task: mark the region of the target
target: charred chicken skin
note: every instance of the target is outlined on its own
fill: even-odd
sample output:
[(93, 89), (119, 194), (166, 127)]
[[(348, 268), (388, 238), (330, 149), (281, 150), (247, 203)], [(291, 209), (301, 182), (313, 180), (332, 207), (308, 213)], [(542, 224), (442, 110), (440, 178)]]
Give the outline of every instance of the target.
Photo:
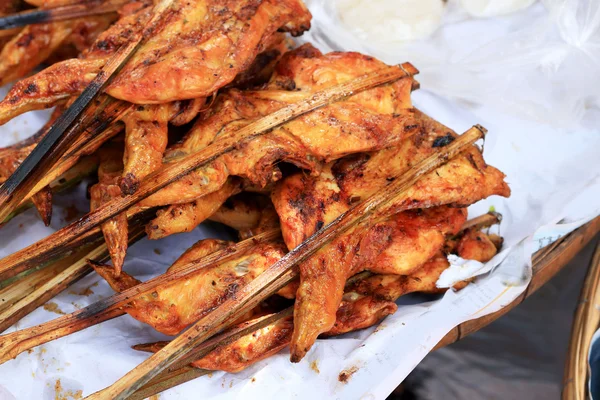
[[(445, 255), (438, 253), (417, 270), (408, 275), (371, 275), (348, 282), (345, 288), (343, 299), (336, 313), (336, 320), (331, 330), (321, 335), (321, 337), (330, 337), (373, 326), (386, 316), (394, 313), (397, 309), (396, 300), (403, 295), (415, 292), (428, 293), (443, 293), (446, 289), (437, 289), (436, 282), (441, 274), (449, 265)], [(238, 372), (282, 350), (291, 342), (293, 331), (293, 318), (286, 317), (226, 345), (220, 347), (191, 364), (199, 369), (220, 370), (232, 373)], [(495, 255), (497, 248), (485, 234), (475, 230), (472, 234), (466, 234), (459, 239), (475, 254), (484, 256), (475, 260), (485, 262)], [(155, 352), (165, 346), (167, 341), (134, 346), (136, 350)], [(455, 290), (466, 286), (469, 282), (462, 282), (455, 285)], [(468, 256), (459, 250), (458, 255), (462, 257)]]
[[(353, 202), (369, 196), (422, 159), (435, 151), (435, 147), (451, 141), (455, 136), (451, 131), (419, 113), (415, 112), (419, 117), (419, 132), (395, 146), (374, 153), (347, 158), (328, 164), (321, 175), (312, 178), (299, 173), (283, 180), (273, 193), (272, 198), (280, 218), (283, 235), (288, 248), (292, 249), (322, 227), (350, 208)], [(301, 283), (296, 296), (294, 319), (295, 329), (291, 347), (292, 361), (299, 361), (313, 344), (318, 335), (331, 329), (335, 321), (335, 311), (341, 299), (343, 286), (349, 271), (339, 265), (347, 265), (346, 260), (355, 259), (362, 254), (362, 249), (353, 241), (353, 246), (348, 245), (347, 240), (355, 240), (353, 234), (349, 233), (329, 244), (300, 266), (301, 274)], [(501, 172), (485, 163), (479, 150), (473, 147), (421, 179), (404, 194), (397, 198), (386, 212), (393, 213), (420, 207), (429, 207), (442, 205), (465, 206), (492, 195), (508, 196), (510, 191)], [(430, 257), (443, 247), (443, 241), (439, 242), (431, 249)], [(433, 245), (432, 241), (426, 241), (426, 245)]]
[[(274, 1), (247, 0), (241, 1), (191, 0), (185, 2), (175, 1), (159, 25), (106, 90), (110, 96), (136, 104), (156, 104), (211, 96), (217, 90), (233, 81), (238, 74), (250, 66), (257, 54), (261, 53), (279, 29), (298, 35), (309, 28), (311, 15), (300, 0)], [(15, 116), (27, 111), (51, 106), (57, 101), (79, 93), (92, 80), (115, 50), (128, 41), (132, 34), (143, 29), (150, 19), (153, 8), (151, 4), (123, 17), (100, 35), (92, 46), (79, 58), (57, 63), (33, 76), (19, 81), (0, 104), (0, 123), (4, 123)]]
[[(294, 119), (265, 135), (241, 143), (238, 149), (191, 173), (141, 202), (140, 207), (149, 207), (187, 203), (219, 189), (230, 175), (238, 176), (261, 188), (282, 176), (276, 164), (282, 161), (291, 163), (317, 175), (325, 163), (356, 152), (374, 151), (387, 147), (410, 135), (416, 125), (412, 113), (406, 111), (411, 108), (410, 95), (414, 82), (410, 77), (390, 84), (374, 88)], [(273, 77), (263, 89), (246, 91), (231, 89), (219, 95), (211, 108), (202, 115), (182, 142), (167, 151), (166, 160), (173, 160), (200, 150), (216, 139), (230, 135), (244, 125), (321, 90), (384, 67), (383, 63), (357, 53), (332, 53), (324, 55), (308, 44), (284, 55), (277, 65)], [(171, 223), (186, 227), (192, 226), (178, 217), (171, 220), (155, 221), (150, 225), (161, 231), (177, 232), (163, 225)], [(190, 212), (180, 213), (183, 219), (194, 214)], [(193, 210), (193, 203), (182, 207)], [(195, 218), (195, 225), (203, 221)]]

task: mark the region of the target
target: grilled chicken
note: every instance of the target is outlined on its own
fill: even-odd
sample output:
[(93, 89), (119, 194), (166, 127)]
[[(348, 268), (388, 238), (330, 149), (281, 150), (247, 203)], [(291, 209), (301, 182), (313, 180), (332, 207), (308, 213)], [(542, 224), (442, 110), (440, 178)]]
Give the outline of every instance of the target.
[(107, 29), (114, 20), (114, 15), (106, 15), (66, 21), (29, 25), (24, 28), (3, 47), (0, 53), (0, 87), (12, 81), (26, 76), (39, 65), (58, 53), (62, 53), (71, 56), (76, 55), (91, 45), (98, 35)]
[[(330, 337), (373, 326), (386, 316), (394, 313), (397, 309), (396, 300), (403, 295), (414, 292), (429, 293), (443, 293), (446, 289), (438, 289), (435, 284), (441, 274), (449, 265), (445, 255), (439, 252), (411, 275), (368, 275), (349, 281), (346, 285), (343, 299), (336, 313), (336, 321), (331, 329), (320, 337)], [(220, 347), (191, 364), (198, 368), (212, 370), (221, 370), (232, 373), (238, 372), (263, 359), (277, 353), (291, 342), (293, 329), (293, 321), (291, 317), (286, 317), (226, 345)], [(460, 237), (461, 242), (467, 247), (472, 249), (472, 253), (485, 256), (475, 259), (482, 262), (488, 261), (493, 255), (489, 246), (490, 238), (481, 232), (475, 231)], [(134, 346), (135, 350), (155, 352), (165, 346), (167, 341)], [(455, 285), (455, 290), (464, 287), (469, 282), (462, 282)], [(468, 254), (458, 252), (463, 259)], [(252, 321), (241, 324), (243, 326)]]
[[(242, 178), (261, 188), (282, 176), (276, 164), (281, 161), (292, 163), (317, 175), (324, 163), (356, 152), (373, 151), (389, 146), (412, 133), (411, 128), (416, 126), (412, 116), (410, 94), (414, 84), (411, 77), (390, 84), (374, 88), (307, 114), (274, 129), (268, 134), (241, 143), (238, 149), (191, 173), (141, 202), (140, 207), (150, 207), (191, 202), (221, 188), (231, 174)], [(383, 63), (357, 53), (332, 53), (324, 55), (308, 44), (284, 55), (277, 65), (271, 81), (261, 90), (243, 91), (233, 89), (220, 94), (213, 105), (197, 122), (182, 142), (167, 151), (166, 160), (174, 160), (203, 149), (215, 139), (229, 136), (238, 129), (259, 118), (321, 90), (384, 67)], [(177, 225), (190, 227), (203, 221), (194, 217), (189, 224), (180, 222)], [(162, 232), (177, 232), (171, 228), (158, 226)]]
[[(156, 104), (210, 96), (220, 88), (232, 82), (238, 74), (250, 66), (256, 56), (264, 50), (279, 29), (298, 35), (309, 28), (311, 15), (300, 0), (267, 1), (251, 0), (237, 1), (191, 0), (184, 2), (175, 1), (159, 25), (105, 91), (110, 95), (119, 99), (138, 104)], [(0, 104), (0, 123), (4, 123), (18, 114), (31, 110), (51, 106), (57, 101), (78, 93), (87, 85), (117, 48), (128, 41), (132, 34), (144, 28), (151, 18), (153, 7), (147, 6), (123, 17), (100, 35), (92, 46), (82, 54), (82, 58), (69, 60), (55, 64), (34, 76), (19, 81)]]
[[(123, 165), (121, 156), (122, 152), (120, 148), (104, 148), (99, 151), (100, 155), (100, 162), (98, 170), (98, 176), (99, 182), (90, 188), (90, 207), (92, 211), (111, 200), (121, 196), (121, 191), (118, 185), (119, 180), (123, 170)], [(128, 245), (128, 226), (126, 213), (122, 213), (103, 223), (101, 227), (114, 268), (114, 275), (118, 277), (121, 272)]]
[[(434, 152), (436, 147), (447, 144), (454, 139), (455, 133), (417, 112), (420, 132), (394, 146), (374, 153), (350, 157), (328, 164), (321, 175), (314, 177), (298, 174), (288, 177), (274, 190), (272, 198), (280, 218), (283, 235), (288, 248), (292, 249), (322, 227), (350, 208), (353, 203), (369, 196), (424, 158)], [(351, 231), (323, 248), (306, 262), (300, 265), (301, 283), (296, 296), (294, 338), (291, 345), (292, 361), (299, 361), (310, 348), (319, 334), (331, 329), (335, 321), (335, 311), (341, 299), (343, 286), (349, 273), (339, 265), (347, 265), (346, 260), (355, 259), (362, 254), (362, 249)], [(389, 214), (421, 207), (430, 207), (445, 204), (464, 207), (492, 195), (508, 196), (511, 192), (503, 179), (504, 175), (496, 169), (486, 165), (479, 150), (473, 147), (433, 172), (426, 175), (404, 194), (395, 199), (392, 206), (385, 211)], [(443, 247), (443, 241), (438, 241), (431, 251), (430, 257)], [(431, 240), (426, 240), (425, 245), (432, 245)]]
[[(204, 269), (184, 280), (165, 287), (158, 288), (150, 294), (134, 298), (124, 310), (131, 316), (150, 325), (160, 332), (169, 335), (176, 335), (182, 330), (202, 317), (231, 296), (235, 296), (236, 290), (252, 280), (284, 255), (284, 246), (280, 243), (261, 244), (246, 254), (226, 260), (214, 267)], [(177, 260), (167, 271), (174, 271), (190, 262), (213, 252), (227, 247), (229, 243), (217, 240), (207, 239), (199, 242)], [(114, 290), (121, 291), (139, 283), (140, 282), (123, 272), (118, 278), (114, 276), (110, 267), (93, 265), (96, 271), (107, 280)]]

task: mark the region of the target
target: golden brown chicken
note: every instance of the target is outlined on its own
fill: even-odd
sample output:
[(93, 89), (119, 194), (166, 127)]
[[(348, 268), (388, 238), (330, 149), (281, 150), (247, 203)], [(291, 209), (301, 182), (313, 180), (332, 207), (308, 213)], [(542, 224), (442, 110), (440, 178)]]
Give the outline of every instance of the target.
[[(397, 145), (375, 153), (353, 156), (328, 165), (319, 177), (309, 177), (302, 174), (297, 174), (287, 178), (278, 185), (273, 193), (272, 198), (280, 218), (283, 235), (288, 248), (292, 249), (322, 227), (350, 208), (353, 203), (369, 196), (422, 159), (434, 152), (436, 147), (449, 143), (456, 136), (453, 132), (421, 114), (419, 120), (420, 132)], [(296, 294), (294, 338), (291, 345), (292, 361), (299, 361), (309, 349), (318, 335), (330, 329), (335, 321), (335, 312), (341, 299), (343, 286), (349, 272), (339, 265), (348, 265), (346, 260), (361, 255), (363, 251), (351, 231), (322, 249), (301, 266), (301, 284)], [(508, 196), (510, 191), (503, 179), (504, 175), (496, 169), (486, 165), (479, 150), (475, 146), (421, 179), (403, 195), (395, 199), (388, 214), (410, 209), (447, 204), (454, 206), (465, 206), (492, 195)], [(436, 241), (426, 240), (425, 245), (431, 246), (431, 253), (423, 262), (442, 248), (444, 239)], [(395, 254), (396, 249), (392, 246), (390, 253)]]
[[(323, 163), (357, 152), (377, 150), (388, 146), (411, 134), (416, 125), (412, 117), (410, 95), (414, 81), (410, 77), (369, 90), (302, 116), (273, 130), (268, 134), (243, 143), (236, 150), (221, 157), (209, 165), (193, 172), (141, 202), (140, 207), (149, 207), (190, 202), (219, 189), (230, 175), (236, 175), (260, 187), (276, 180), (282, 175), (276, 164), (281, 161), (291, 163), (317, 174)], [(271, 81), (263, 89), (250, 91), (229, 90), (218, 96), (213, 106), (197, 122), (182, 142), (167, 151), (167, 160), (174, 160), (182, 156), (201, 150), (215, 139), (231, 135), (239, 128), (286, 105), (300, 100), (317, 91), (382, 68), (384, 64), (372, 58), (355, 53), (332, 53), (324, 55), (308, 44), (285, 55), (277, 65)], [(162, 232), (176, 233), (176, 229), (161, 224), (190, 227), (203, 221), (193, 215), (197, 209), (192, 203), (181, 206), (172, 206), (168, 212), (175, 208), (188, 210), (172, 220), (153, 221), (152, 225)]]
[[(235, 293), (237, 289), (256, 277), (285, 254), (285, 247), (281, 242), (261, 244), (242, 255), (226, 260), (215, 267), (203, 269), (189, 278), (158, 289), (153, 293), (133, 300), (125, 309), (128, 314), (141, 321), (148, 323), (161, 332), (168, 334), (176, 334)], [(421, 212), (413, 211), (399, 214), (392, 219), (364, 231), (357, 229), (351, 237), (364, 247), (364, 256), (356, 263), (347, 257), (339, 262), (348, 262), (340, 267), (348, 271), (343, 279), (366, 268), (378, 273), (389, 273), (395, 269), (389, 265), (381, 265), (381, 259), (387, 259), (394, 254), (380, 254), (381, 250), (394, 249), (396, 256), (395, 262), (398, 266), (397, 271), (411, 271), (424, 263), (443, 245), (444, 233), (455, 234), (464, 222), (466, 214), (464, 210), (446, 207), (439, 207)], [(178, 259), (169, 270), (176, 270), (186, 263), (226, 247), (229, 243), (215, 240), (204, 240), (199, 242)], [(110, 267), (95, 265), (96, 271), (107, 280), (116, 292), (126, 289), (140, 282), (124, 273), (119, 278), (112, 275)], [(292, 298), (294, 291), (285, 287), (280, 293)], [(382, 241), (382, 234), (394, 236), (392, 240)], [(333, 311), (333, 316), (341, 300), (341, 294)], [(439, 246), (429, 245), (428, 240), (435, 244), (440, 241)]]
[(98, 16), (66, 21), (29, 25), (24, 28), (3, 47), (0, 53), (0, 87), (12, 81), (26, 76), (39, 65), (58, 53), (69, 56), (73, 56), (89, 47), (100, 33), (106, 30), (115, 19), (113, 14)]
[[(21, 0), (3, 0), (0, 4), (0, 17), (12, 14), (20, 10), (21, 6)], [(6, 31), (0, 31), (0, 50), (2, 50), (3, 46), (15, 35), (21, 30), (17, 28)]]
[[(449, 265), (445, 255), (439, 253), (410, 275), (370, 275), (349, 281), (346, 285), (343, 299), (336, 313), (336, 320), (333, 328), (320, 337), (334, 336), (373, 326), (386, 316), (394, 313), (397, 309), (396, 300), (403, 295), (414, 292), (429, 293), (443, 293), (446, 289), (437, 288), (436, 283), (440, 275)], [(293, 321), (291, 317), (286, 317), (241, 338), (227, 345), (219, 347), (191, 365), (198, 368), (212, 370), (222, 370), (227, 372), (236, 373), (278, 352), (290, 343), (293, 330)], [(486, 256), (475, 259), (484, 263), (496, 254), (490, 252), (488, 235), (474, 230), (478, 234), (462, 234), (460, 240), (470, 249), (481, 248), (473, 253)], [(165, 346), (167, 341), (134, 346), (135, 350), (155, 352)], [(456, 290), (464, 287), (469, 282), (461, 282), (454, 286)], [(458, 252), (461, 257), (466, 257), (466, 254)], [(254, 320), (239, 325), (242, 327)]]
[[(188, 326), (193, 323), (230, 297), (235, 295), (237, 290), (252, 280), (284, 255), (285, 246), (281, 243), (265, 243), (244, 254), (223, 262), (214, 267), (204, 269), (186, 279), (167, 286), (158, 288), (153, 293), (133, 299), (124, 310), (133, 317), (150, 325), (160, 332), (170, 335), (175, 335)], [(173, 271), (190, 262), (213, 252), (227, 247), (229, 243), (217, 240), (208, 239), (199, 242), (187, 251), (167, 271)], [(99, 265), (93, 265), (96, 271), (107, 280), (114, 290), (121, 291), (135, 285), (140, 282), (123, 272), (118, 278), (112, 275), (112, 268)]]
[[(98, 176), (99, 182), (90, 188), (90, 207), (92, 211), (113, 199), (122, 196), (118, 183), (123, 170), (122, 153), (122, 149), (114, 146), (104, 148), (99, 151), (100, 161), (98, 171)], [(113, 264), (115, 276), (119, 276), (121, 272), (128, 243), (128, 228), (127, 217), (124, 212), (101, 224), (102, 231)]]
[[(236, 76), (250, 66), (256, 55), (262, 52), (279, 29), (298, 35), (310, 27), (310, 14), (300, 0), (267, 1), (251, 0), (238, 1), (228, 0), (191, 0), (185, 2), (175, 1), (159, 25), (106, 90), (111, 96), (137, 104), (156, 104), (210, 96), (217, 90), (233, 81)], [(0, 104), (0, 123), (4, 123), (18, 114), (31, 110), (51, 106), (57, 101), (79, 93), (95, 76), (114, 51), (129, 39), (133, 33), (145, 28), (152, 14), (153, 6), (147, 6), (125, 16), (100, 35), (92, 47), (82, 54), (82, 58), (69, 60), (55, 64), (34, 76), (19, 81)]]

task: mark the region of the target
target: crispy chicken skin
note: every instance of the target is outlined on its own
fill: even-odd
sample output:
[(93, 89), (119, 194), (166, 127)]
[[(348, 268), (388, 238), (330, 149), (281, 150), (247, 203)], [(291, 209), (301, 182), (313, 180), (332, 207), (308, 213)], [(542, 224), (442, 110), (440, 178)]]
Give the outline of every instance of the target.
[(387, 220), (374, 224), (370, 221), (359, 225), (331, 242), (300, 265), (300, 285), (297, 290), (294, 314), (294, 333), (291, 346), (292, 361), (297, 362), (304, 356), (319, 335), (331, 329), (335, 323), (337, 310), (342, 299), (344, 286), (347, 278), (367, 268), (374, 272), (409, 274), (424, 264), (443, 247), (445, 235), (456, 234), (466, 219), (466, 213), (464, 209), (445, 207), (437, 207), (430, 209), (408, 211), (391, 216)]
[[(357, 154), (327, 165), (318, 177), (314, 177), (298, 174), (288, 177), (277, 185), (272, 195), (273, 202), (281, 219), (284, 239), (290, 249), (294, 248), (324, 225), (329, 223), (342, 213), (348, 210), (354, 203), (366, 198), (409, 169), (418, 162), (436, 151), (436, 146), (452, 140), (455, 136), (450, 130), (416, 110), (415, 115), (418, 122), (418, 133), (392, 147), (373, 153)], [(404, 198), (398, 198), (395, 203), (395, 211), (446, 204), (465, 206), (492, 195), (510, 196), (510, 190), (504, 179), (504, 174), (495, 168), (485, 164), (481, 154), (475, 147), (422, 178), (412, 187)]]
[[(374, 88), (302, 116), (274, 129), (268, 134), (241, 143), (236, 150), (224, 155), (210, 164), (193, 172), (140, 202), (140, 207), (149, 207), (190, 202), (220, 188), (230, 175), (240, 176), (256, 186), (263, 187), (281, 176), (276, 164), (280, 161), (290, 162), (317, 175), (323, 163), (357, 152), (379, 150), (397, 142), (412, 133), (411, 128), (416, 126), (410, 110), (410, 95), (414, 82), (411, 77)], [(308, 44), (284, 55), (278, 64), (271, 80), (263, 89), (250, 91), (228, 90), (218, 96), (213, 106), (201, 116), (182, 142), (167, 151), (166, 160), (173, 160), (203, 149), (216, 138), (229, 136), (241, 127), (286, 105), (307, 97), (311, 93), (351, 79), (381, 68), (385, 65), (373, 58), (355, 53), (332, 53), (323, 55)]]
[(220, 189), (189, 203), (175, 205), (157, 212), (157, 217), (147, 225), (146, 230), (148, 237), (154, 240), (162, 238), (175, 233), (189, 232), (216, 212), (229, 197), (239, 192), (241, 188), (240, 181), (234, 178), (230, 178)]
[[(312, 234), (350, 208), (353, 203), (369, 196), (422, 159), (435, 151), (435, 147), (446, 144), (454, 138), (455, 134), (417, 112), (420, 131), (395, 146), (373, 153), (352, 156), (327, 165), (321, 175), (314, 177), (298, 174), (286, 178), (273, 190), (272, 199), (280, 218), (284, 239), (289, 249), (295, 248)], [(331, 329), (335, 319), (335, 311), (341, 298), (343, 286), (348, 274), (338, 265), (347, 265), (346, 258), (355, 256), (346, 242), (348, 236), (357, 241), (350, 233), (323, 248), (306, 262), (300, 265), (301, 281), (296, 297), (295, 314), (295, 330), (291, 348), (293, 361), (297, 361), (303, 357), (319, 334)], [(479, 150), (473, 147), (436, 170), (424, 176), (403, 195), (397, 198), (386, 212), (391, 214), (410, 209), (448, 204), (454, 206), (465, 206), (492, 195), (508, 196), (510, 191), (503, 179), (504, 175), (496, 169), (486, 165)], [(418, 264), (408, 260), (407, 266), (419, 266), (441, 249), (444, 243), (443, 237), (436, 240), (423, 237), (424, 246), (431, 245), (430, 253)], [(387, 251), (383, 251), (382, 257), (394, 256), (398, 249), (392, 247)], [(396, 274), (408, 274), (409, 270), (401, 271), (402, 265), (393, 265)], [(360, 255), (364, 252), (360, 246), (356, 251)]]
[[(243, 286), (255, 278), (285, 254), (285, 247), (279, 243), (261, 244), (246, 254), (225, 261), (213, 267), (204, 269), (184, 280), (176, 282), (168, 286), (158, 288), (153, 293), (133, 299), (124, 310), (133, 317), (150, 325), (158, 331), (168, 335), (176, 335), (182, 330), (202, 317), (228, 298), (235, 295), (238, 288)], [(186, 264), (227, 246), (227, 242), (208, 239), (198, 242), (170, 267), (168, 271), (176, 270)], [(93, 265), (96, 271), (118, 292), (140, 283), (124, 272), (120, 277), (114, 277), (109, 266)]]
[[(100, 150), (100, 162), (98, 170), (98, 176), (99, 182), (90, 188), (90, 208), (92, 211), (109, 201), (121, 197), (121, 193), (118, 183), (123, 170), (120, 148), (108, 148)], [(118, 277), (121, 273), (122, 268), (128, 245), (128, 226), (126, 214), (124, 212), (101, 224), (101, 227), (114, 268), (113, 273)]]
[(29, 25), (24, 28), (1, 49), (0, 56), (0, 86), (17, 79), (24, 77), (62, 48), (72, 48), (78, 51), (82, 51), (90, 45), (101, 32), (105, 31), (114, 20), (113, 14), (88, 18), (42, 24)]
[[(225, 346), (221, 346), (209, 353), (201, 359), (193, 362), (191, 365), (198, 368), (212, 370), (220, 370), (232, 373), (236, 373), (241, 371), (253, 364), (270, 356), (278, 352), (289, 344), (293, 329), (293, 322), (292, 317), (286, 317), (279, 320), (250, 334), (243, 336), (237, 340)], [(168, 342), (158, 342), (134, 346), (133, 348), (137, 350), (151, 352), (156, 352), (163, 348)]]
[(126, 127), (123, 177), (120, 181), (119, 185), (123, 194), (131, 194), (136, 191), (141, 179), (158, 169), (162, 164), (163, 155), (168, 143), (168, 121), (174, 113), (176, 105), (172, 103), (158, 105), (135, 106), (123, 119)]
[[(309, 28), (311, 16), (300, 0), (242, 0), (191, 0), (184, 2), (175, 1), (157, 28), (105, 91), (111, 96), (137, 104), (156, 104), (210, 96), (219, 89), (233, 81), (238, 73), (247, 69), (272, 40), (279, 29), (298, 35)], [(144, 28), (151, 18), (153, 7), (147, 6), (127, 14), (100, 35), (92, 46), (82, 54), (82, 58), (69, 60), (54, 65), (29, 78), (19, 81), (0, 104), (0, 123), (4, 123), (17, 115), (27, 111), (51, 106), (57, 101), (78, 93), (92, 80), (114, 51), (129, 40), (132, 35)]]
[[(373, 326), (386, 316), (395, 313), (397, 306), (394, 301), (401, 296), (413, 292), (440, 293), (446, 290), (437, 288), (435, 284), (441, 274), (449, 265), (444, 254), (438, 253), (420, 268), (409, 275), (373, 275), (354, 280), (346, 285), (343, 299), (336, 313), (336, 321), (332, 328), (320, 337), (330, 337)], [(289, 344), (292, 338), (293, 324), (292, 318), (288, 317), (279, 320), (253, 333), (242, 337), (236, 341), (216, 349), (201, 359), (191, 364), (198, 368), (236, 373), (278, 352)], [(472, 252), (483, 256), (477, 260), (486, 263), (492, 256), (485, 239), (479, 241), (477, 237), (489, 237), (479, 231), (480, 235), (466, 234), (460, 239), (472, 249), (480, 247), (480, 251)], [(135, 346), (136, 350), (155, 352), (165, 346), (168, 342), (160, 342)], [(455, 286), (455, 290), (463, 287), (469, 282), (461, 282)], [(462, 258), (468, 254), (460, 254)]]

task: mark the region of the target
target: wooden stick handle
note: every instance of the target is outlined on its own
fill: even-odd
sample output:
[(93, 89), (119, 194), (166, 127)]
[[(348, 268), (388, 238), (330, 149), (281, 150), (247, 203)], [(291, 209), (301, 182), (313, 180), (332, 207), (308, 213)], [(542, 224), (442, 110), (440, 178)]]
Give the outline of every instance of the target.
[(325, 245), (381, 208), (407, 190), (423, 176), (448, 161), (484, 136), (486, 130), (476, 125), (453, 142), (419, 163), (402, 176), (396, 179), (378, 192), (341, 215), (332, 222), (321, 229), (266, 270), (254, 280), (239, 290), (234, 298), (229, 298), (219, 306), (158, 352), (150, 357), (111, 386), (88, 397), (88, 399), (125, 399), (157, 375), (184, 356), (190, 351), (224, 328), (244, 310), (257, 303), (259, 298), (264, 298), (266, 289), (281, 278), (293, 271), (293, 267), (304, 261)]

